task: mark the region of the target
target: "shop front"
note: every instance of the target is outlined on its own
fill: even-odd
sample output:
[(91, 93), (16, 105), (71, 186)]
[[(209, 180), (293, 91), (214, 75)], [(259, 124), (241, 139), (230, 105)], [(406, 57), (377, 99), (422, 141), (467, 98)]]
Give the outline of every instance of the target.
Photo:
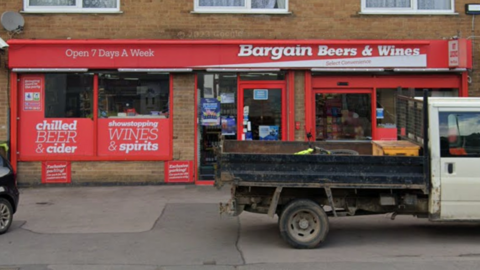
[(421, 92), (427, 88), (433, 96), (468, 96), (467, 69), (471, 67), (470, 44), (467, 40), (359, 41), (305, 41), (289, 40), (269, 41), (263, 40), (241, 41), (82, 40), (10, 40), (9, 67), (11, 71), (11, 157), (21, 184), (52, 183), (102, 184), (106, 178), (110, 184), (183, 183), (211, 184), (216, 160), (213, 150), (221, 140), (303, 140), (309, 132), (317, 140), (359, 140), (396, 139), (398, 129), (394, 111), (396, 94)]

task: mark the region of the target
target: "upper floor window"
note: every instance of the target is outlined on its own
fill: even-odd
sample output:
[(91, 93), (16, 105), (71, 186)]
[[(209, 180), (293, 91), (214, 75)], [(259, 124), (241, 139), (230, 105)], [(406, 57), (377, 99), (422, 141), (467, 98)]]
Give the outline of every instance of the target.
[(195, 12), (216, 13), (282, 13), (288, 13), (288, 0), (195, 0)]
[(379, 14), (454, 14), (454, 0), (362, 0), (362, 13)]
[(98, 13), (119, 12), (120, 0), (24, 0), (24, 9), (26, 12), (59, 13)]

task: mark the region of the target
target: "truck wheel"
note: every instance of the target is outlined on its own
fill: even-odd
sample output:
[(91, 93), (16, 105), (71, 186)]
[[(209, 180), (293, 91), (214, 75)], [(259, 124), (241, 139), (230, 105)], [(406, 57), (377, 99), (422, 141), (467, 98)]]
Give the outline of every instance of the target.
[(295, 248), (302, 249), (314, 248), (319, 246), (325, 239), (329, 229), (328, 217), (322, 208), (316, 203), (310, 200), (304, 199), (300, 199), (291, 202), (283, 209), (279, 222), (279, 228), (282, 238), (290, 245)]
[(13, 210), (11, 205), (10, 202), (5, 199), (1, 198), (0, 199), (0, 235), (3, 234), (8, 231), (8, 230), (11, 225), (13, 218)]

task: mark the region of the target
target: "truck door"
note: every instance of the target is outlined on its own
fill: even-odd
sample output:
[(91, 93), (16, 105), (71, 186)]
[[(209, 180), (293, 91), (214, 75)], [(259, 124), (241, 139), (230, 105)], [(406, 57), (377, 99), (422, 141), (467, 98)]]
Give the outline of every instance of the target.
[(439, 112), (440, 136), (440, 150), (441, 206), (440, 215), (442, 220), (480, 220), (480, 109), (460, 109), (455, 111)]

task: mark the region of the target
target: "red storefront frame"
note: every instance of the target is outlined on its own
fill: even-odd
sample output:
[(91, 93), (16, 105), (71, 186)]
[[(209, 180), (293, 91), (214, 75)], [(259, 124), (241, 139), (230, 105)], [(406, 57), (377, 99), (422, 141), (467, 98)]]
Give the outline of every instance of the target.
[(244, 105), (244, 91), (247, 89), (259, 88), (266, 89), (280, 89), (282, 92), (282, 102), (281, 106), (282, 114), (282, 140), (287, 142), (288, 138), (287, 135), (289, 130), (287, 126), (287, 105), (286, 96), (287, 98), (286, 89), (286, 83), (284, 82), (276, 83), (272, 81), (257, 81), (255, 82), (241, 82), (239, 90), (238, 98), (237, 113), (238, 117), (237, 126), (237, 139), (242, 141), (243, 128), (243, 124), (241, 120), (243, 119), (244, 115), (243, 109)]
[(468, 77), (466, 72), (458, 73), (430, 74), (420, 74), (378, 75), (335, 75), (331, 76), (323, 75), (314, 76), (311, 72), (307, 72), (305, 79), (305, 129), (307, 132), (311, 131), (313, 136), (315, 132), (315, 109), (314, 102), (316, 93), (366, 93), (365, 91), (371, 93), (372, 115), (372, 133), (373, 139), (377, 139), (375, 134), (377, 134), (377, 123), (375, 115), (375, 109), (377, 89), (386, 88), (396, 88), (400, 87), (405, 88), (451, 88), (458, 89), (458, 93), (460, 97), (468, 97)]
[[(242, 81), (239, 74), (237, 74), (237, 120), (242, 116), (243, 116), (243, 103), (244, 94), (243, 96), (244, 89), (255, 88), (276, 88), (282, 90), (282, 126), (284, 127), (282, 131), (282, 137), (284, 141), (294, 141), (295, 136), (294, 131), (294, 107), (295, 103), (294, 92), (294, 75), (292, 71), (286, 73), (286, 79), (283, 81)], [(198, 180), (198, 155), (194, 154), (194, 176), (196, 185), (205, 185), (209, 186), (214, 184), (214, 180)], [(195, 135), (195, 144), (194, 142), (195, 153), (197, 153), (198, 145), (198, 111), (199, 110), (195, 109)], [(195, 76), (195, 106), (198, 106), (198, 73)], [(237, 125), (237, 130), (244, 130), (241, 121), (237, 121)], [(241, 132), (237, 132), (237, 140), (241, 140), (242, 137)]]
[[(317, 67), (354, 67), (410, 67), (430, 69), (472, 68), (471, 51), (471, 40), (459, 39), (459, 56), (455, 66), (450, 66), (449, 40), (9, 40), (9, 69), (43, 69), (47, 68), (60, 69), (64, 68), (111, 69), (123, 68), (140, 69), (164, 69), (187, 68), (202, 70), (210, 68), (244, 68), (248, 69), (265, 68), (275, 68), (289, 70), (287, 78), (289, 100), (293, 100), (294, 92), (293, 69), (309, 69)], [(13, 83), (11, 87), (11, 134), (12, 162), (16, 168), (18, 144), (17, 133), (18, 101), (17, 84)], [(312, 127), (312, 105), (307, 99), (312, 96), (312, 79), (310, 71), (305, 72), (305, 128)], [(289, 125), (288, 140), (294, 140), (294, 104), (287, 101)], [(461, 96), (467, 96), (468, 87), (467, 72), (462, 72), (458, 88)], [(350, 88), (373, 88), (375, 92), (380, 85), (372, 84), (361, 86), (361, 79), (354, 78), (360, 85), (350, 85)], [(170, 102), (170, 132), (173, 139), (173, 102)], [(94, 110), (94, 135), (98, 134), (98, 115)], [(398, 80), (403, 77), (416, 80), (416, 75), (398, 75), (393, 79)], [(16, 82), (19, 71), (15, 71), (10, 74), (11, 82)], [(391, 55), (389, 49), (397, 49), (405, 54)], [(322, 83), (321, 88), (338, 89), (337, 85), (326, 85)], [(171, 99), (173, 95), (173, 78), (170, 79)], [(99, 153), (97, 140), (94, 140), (95, 153)], [(118, 160), (114, 158), (102, 158), (98, 157), (94, 160)], [(94, 87), (95, 95), (98, 95), (98, 88)], [(423, 79), (419, 78), (418, 80), (428, 86)], [(94, 98), (95, 108), (99, 106)], [(79, 157), (71, 160), (84, 160)], [(143, 156), (140, 160), (151, 158)], [(96, 86), (99, 78), (95, 78)], [(415, 87), (422, 87), (420, 83)]]

